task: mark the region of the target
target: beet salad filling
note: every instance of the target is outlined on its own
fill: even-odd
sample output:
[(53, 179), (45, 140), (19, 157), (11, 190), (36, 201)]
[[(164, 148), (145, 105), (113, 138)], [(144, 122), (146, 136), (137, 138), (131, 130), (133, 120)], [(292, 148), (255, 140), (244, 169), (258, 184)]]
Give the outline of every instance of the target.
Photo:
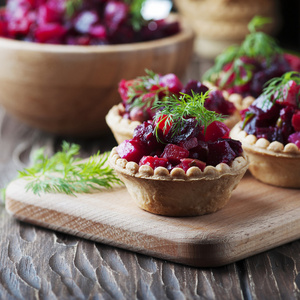
[[(171, 73), (163, 75), (157, 74), (150, 70), (146, 70), (146, 75), (130, 80), (123, 79), (119, 84), (119, 92), (125, 110), (122, 117), (134, 121), (142, 122), (153, 119), (157, 111), (154, 106), (159, 101), (163, 102), (165, 97), (169, 99), (171, 95), (180, 96), (181, 93), (192, 96), (192, 93), (199, 94), (208, 92), (208, 87), (199, 81), (195, 80), (189, 80), (185, 86), (175, 74)], [(224, 116), (231, 116), (236, 110), (235, 105), (225, 99), (221, 91), (217, 90), (211, 90), (204, 104), (205, 108), (215, 112)]]
[(271, 80), (261, 96), (257, 98), (249, 108), (241, 112), (242, 118), (241, 128), (249, 134), (253, 134), (258, 138), (264, 138), (270, 142), (277, 141), (285, 145), (288, 143), (295, 143), (300, 150), (300, 72), (289, 72), (278, 78)]
[(225, 163), (230, 165), (235, 158), (241, 155), (243, 151), (240, 142), (229, 138), (229, 133), (230, 129), (222, 122), (222, 118), (218, 113), (205, 109), (205, 102), (209, 97), (209, 92), (198, 94), (182, 94), (178, 97), (173, 95), (161, 102), (156, 103), (155, 108), (157, 112), (152, 120), (145, 121), (134, 130), (134, 134), (132, 139), (126, 140), (117, 147), (117, 151), (120, 157), (129, 161), (135, 162), (141, 166), (148, 165), (154, 169), (158, 167), (164, 167), (170, 171), (175, 168), (181, 168), (186, 172), (189, 168), (195, 166), (202, 170), (208, 165), (215, 166), (221, 163)]

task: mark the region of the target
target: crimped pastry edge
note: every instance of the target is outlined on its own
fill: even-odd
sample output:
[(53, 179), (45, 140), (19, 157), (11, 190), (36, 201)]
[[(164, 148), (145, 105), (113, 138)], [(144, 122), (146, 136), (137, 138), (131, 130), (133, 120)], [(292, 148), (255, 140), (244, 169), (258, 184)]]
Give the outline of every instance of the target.
[(131, 161), (129, 162), (125, 159), (120, 158), (119, 154), (117, 152), (117, 147), (114, 147), (111, 152), (108, 160), (111, 166), (120, 172), (128, 175), (133, 176), (140, 178), (144, 178), (156, 180), (172, 181), (201, 180), (201, 179), (210, 180), (216, 179), (228, 174), (236, 175), (246, 168), (248, 168), (249, 162), (248, 158), (244, 152), (242, 155), (234, 159), (234, 160), (230, 166), (224, 163), (219, 163), (216, 167), (210, 166), (206, 166), (202, 172), (198, 167), (192, 167), (188, 169), (186, 173), (183, 169), (179, 168), (174, 168), (170, 173), (165, 167), (158, 167), (154, 171), (152, 167), (146, 165), (140, 166), (136, 163)]
[(300, 158), (300, 150), (294, 143), (289, 143), (285, 145), (278, 141), (270, 142), (263, 138), (258, 138), (254, 135), (250, 135), (246, 132), (240, 128), (241, 122), (238, 122), (230, 132), (230, 136), (233, 138), (241, 141), (244, 149), (251, 149), (257, 152), (275, 156), (290, 157)]
[[(117, 104), (119, 105), (115, 105), (111, 108), (106, 116), (106, 121), (109, 126), (118, 128), (119, 131), (123, 131), (126, 132), (130, 130), (130, 132), (136, 128), (137, 126), (141, 124), (141, 122), (137, 121), (131, 121), (130, 119), (126, 119), (122, 117), (121, 113), (125, 111), (122, 103)], [(127, 127), (122, 127), (122, 126), (126, 126)]]

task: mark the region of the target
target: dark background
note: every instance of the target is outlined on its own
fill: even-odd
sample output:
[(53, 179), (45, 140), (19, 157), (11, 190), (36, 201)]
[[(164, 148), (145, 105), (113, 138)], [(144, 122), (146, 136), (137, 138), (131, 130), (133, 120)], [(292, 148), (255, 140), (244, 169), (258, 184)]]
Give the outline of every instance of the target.
[[(282, 18), (282, 26), (277, 36), (281, 46), (287, 49), (291, 50), (300, 51), (300, 0), (279, 0), (280, 11)], [(3, 5), (7, 2), (4, 0), (0, 0), (0, 5)], [(243, 0), (246, 1), (248, 0)]]

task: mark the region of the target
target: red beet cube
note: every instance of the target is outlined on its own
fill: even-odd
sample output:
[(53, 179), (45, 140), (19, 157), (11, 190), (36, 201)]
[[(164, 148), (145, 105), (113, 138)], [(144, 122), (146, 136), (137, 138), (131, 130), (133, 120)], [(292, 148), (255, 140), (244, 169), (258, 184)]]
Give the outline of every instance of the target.
[(291, 134), (288, 139), (289, 144), (290, 143), (292, 143), (296, 144), (299, 149), (300, 149), (300, 132), (296, 132), (296, 133)]
[(139, 163), (140, 167), (142, 165), (147, 165), (153, 168), (154, 169), (158, 167), (167, 167), (168, 163), (168, 159), (164, 158), (160, 158), (156, 156), (143, 156), (140, 161)]
[(182, 168), (186, 173), (189, 168), (194, 166), (199, 168), (202, 172), (207, 164), (199, 160), (190, 158), (185, 158), (180, 160), (182, 161), (176, 167)]
[(172, 126), (172, 123), (171, 122), (167, 122), (167, 120), (168, 116), (166, 115), (162, 115), (164, 116), (159, 117), (156, 122), (158, 124), (158, 128), (162, 131), (164, 135), (167, 135), (170, 130)]
[(176, 75), (172, 73), (170, 73), (161, 77), (159, 81), (161, 86), (164, 87), (168, 87), (168, 89), (171, 93), (175, 94), (179, 94), (179, 93), (183, 87), (182, 83)]
[(280, 98), (275, 101), (283, 105), (287, 105), (298, 106), (299, 98), (300, 85), (297, 85), (297, 83), (295, 81), (291, 80), (284, 86), (283, 91), (283, 98)]
[(126, 140), (117, 147), (117, 151), (120, 157), (127, 160), (128, 161), (133, 161), (137, 163), (139, 163), (140, 159), (145, 155), (147, 154), (142, 144), (137, 141), (133, 139), (131, 140)]
[(172, 164), (178, 164), (182, 158), (187, 158), (189, 155), (189, 151), (179, 146), (172, 144), (167, 144), (166, 147), (165, 147), (161, 157), (168, 159)]
[(293, 115), (292, 120), (292, 125), (295, 131), (300, 131), (300, 110), (299, 110)]
[(53, 40), (57, 40), (64, 36), (66, 34), (67, 30), (61, 25), (57, 23), (49, 23), (41, 25), (40, 25), (37, 29), (35, 33), (35, 37), (37, 41), (43, 43)]
[(236, 155), (233, 149), (231, 148), (229, 143), (225, 140), (219, 140), (208, 144), (209, 151), (207, 161), (207, 165), (210, 165), (215, 166), (220, 163), (224, 163), (229, 164), (233, 161), (236, 156)]
[(218, 121), (213, 121), (207, 128), (205, 134), (205, 141), (216, 141), (220, 138), (228, 138), (229, 136), (230, 129), (223, 123)]
[(198, 146), (198, 139), (196, 137), (192, 137), (194, 138), (191, 138), (187, 140), (181, 141), (179, 144), (179, 146), (184, 148), (188, 150), (189, 150)]
[(290, 54), (286, 53), (285, 52), (284, 57), (288, 63), (291, 67), (291, 69), (295, 71), (299, 71), (300, 73), (300, 57)]

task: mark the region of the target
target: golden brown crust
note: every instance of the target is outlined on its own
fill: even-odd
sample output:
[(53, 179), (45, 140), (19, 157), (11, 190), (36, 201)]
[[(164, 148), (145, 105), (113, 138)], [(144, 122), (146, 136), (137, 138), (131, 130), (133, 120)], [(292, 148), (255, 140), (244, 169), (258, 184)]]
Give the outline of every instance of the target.
[(140, 122), (136, 121), (132, 121), (128, 119), (124, 119), (122, 116), (122, 112), (124, 112), (124, 107), (121, 102), (120, 104), (113, 106), (110, 110), (106, 116), (106, 122), (107, 124), (110, 128), (118, 144), (122, 143), (125, 140), (132, 139), (133, 135), (133, 132), (136, 127), (141, 124)]
[(270, 142), (263, 138), (257, 139), (257, 137), (253, 135), (249, 135), (240, 128), (240, 123), (238, 123), (232, 130), (230, 134), (232, 138), (242, 141), (243, 149), (249, 157), (250, 162), (249, 169), (253, 176), (262, 182), (277, 186), (296, 188), (300, 188), (300, 149), (295, 144), (291, 143), (284, 145), (278, 141)]
[(181, 168), (176, 168), (169, 172), (165, 167), (159, 167), (154, 170), (149, 166), (146, 165), (140, 166), (134, 162), (129, 162), (118, 155), (116, 148), (114, 148), (109, 158), (109, 162), (124, 183), (132, 197), (139, 207), (153, 213), (170, 216), (192, 216), (215, 212), (227, 203), (233, 191), (243, 176), (247, 169), (248, 165), (248, 159), (244, 155), (235, 159), (231, 166), (222, 163), (215, 167), (211, 166), (207, 166), (203, 171), (196, 167), (192, 167), (185, 173)]

